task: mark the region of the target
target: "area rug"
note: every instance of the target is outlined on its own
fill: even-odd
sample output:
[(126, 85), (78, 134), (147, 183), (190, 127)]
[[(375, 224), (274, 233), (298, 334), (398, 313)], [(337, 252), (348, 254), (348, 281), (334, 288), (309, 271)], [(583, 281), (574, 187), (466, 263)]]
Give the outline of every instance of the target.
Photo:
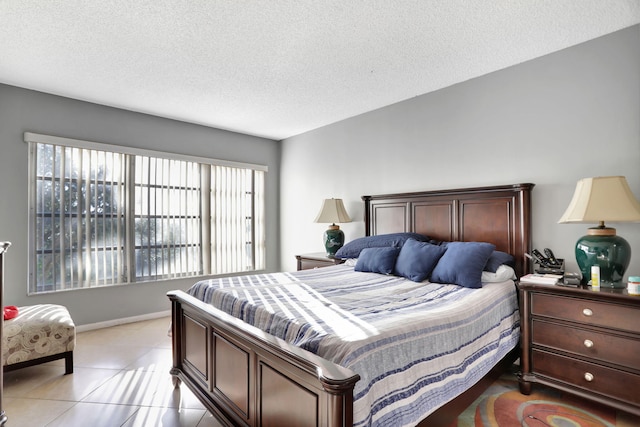
[(514, 374), (508, 373), (498, 379), (469, 408), (468, 407), (450, 427), (596, 427), (640, 427), (640, 417), (636, 417), (594, 402), (583, 399), (543, 386), (535, 384), (530, 395), (523, 395), (519, 392), (517, 379)]

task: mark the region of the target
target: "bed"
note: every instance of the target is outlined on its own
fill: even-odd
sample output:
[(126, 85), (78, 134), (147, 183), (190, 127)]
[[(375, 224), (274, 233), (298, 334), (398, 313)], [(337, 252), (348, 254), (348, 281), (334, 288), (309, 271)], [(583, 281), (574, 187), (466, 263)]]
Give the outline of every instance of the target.
[[(392, 425), (396, 417), (393, 411), (412, 411), (417, 425), (445, 426), (481, 393), (483, 389), (517, 357), (517, 323), (505, 328), (511, 332), (480, 346), (495, 356), (491, 363), (467, 378), (466, 363), (460, 370), (442, 369), (434, 378), (444, 385), (426, 400), (423, 395), (416, 405), (403, 405), (387, 412), (376, 405), (385, 398), (366, 395), (376, 384), (370, 378), (378, 375), (362, 364), (342, 362), (357, 358), (358, 349), (343, 345), (339, 351), (323, 349), (325, 337), (317, 337), (312, 333), (296, 331), (292, 336), (303, 337), (296, 345), (287, 340), (287, 331), (280, 334), (278, 326), (266, 332), (251, 324), (250, 320), (264, 315), (251, 310), (247, 323), (231, 315), (235, 302), (230, 303), (226, 295), (217, 298), (224, 305), (219, 309), (204, 301), (211, 283), (200, 282), (187, 292), (173, 291), (168, 294), (172, 304), (173, 376), (175, 384), (185, 383), (210, 412), (225, 425), (256, 426), (316, 426), (329, 427), (377, 424)], [(497, 250), (512, 254), (515, 261), (513, 267), (518, 277), (532, 268), (524, 254), (530, 250), (530, 211), (532, 183), (500, 186), (368, 196), (362, 197), (365, 204), (365, 227), (367, 236), (378, 236), (393, 233), (418, 233), (438, 242), (489, 242)], [(248, 297), (256, 300), (270, 292), (273, 286), (286, 287), (293, 281), (297, 289), (317, 282), (319, 276), (334, 276), (329, 288), (336, 289), (353, 274), (353, 266), (348, 264), (307, 271), (258, 275), (215, 281), (215, 286), (228, 288), (231, 294), (245, 293), (246, 281), (260, 283), (259, 292)], [(409, 338), (419, 329), (416, 322), (419, 315), (409, 307), (405, 313), (409, 330), (402, 333), (405, 349), (416, 348)], [(342, 293), (340, 298), (319, 305), (316, 312), (349, 304)], [(375, 401), (375, 421), (362, 407), (363, 398)], [(379, 286), (410, 286), (397, 293), (418, 292), (422, 287), (404, 282)], [(370, 316), (358, 330), (383, 328)], [(392, 276), (363, 273), (372, 280), (397, 280)], [(442, 284), (437, 292), (448, 295), (457, 286)], [(402, 394), (397, 393), (386, 399), (394, 403)], [(481, 292), (491, 292), (492, 286), (483, 286)], [(514, 313), (507, 317), (517, 319), (517, 303)], [(441, 391), (453, 387), (453, 395)], [(421, 348), (428, 348), (424, 341), (419, 341)], [(389, 348), (400, 349), (395, 341)], [(429, 378), (419, 373), (415, 378)], [(382, 340), (395, 340), (385, 335)], [(372, 359), (383, 357), (375, 353)], [(488, 299), (502, 298), (489, 295)]]

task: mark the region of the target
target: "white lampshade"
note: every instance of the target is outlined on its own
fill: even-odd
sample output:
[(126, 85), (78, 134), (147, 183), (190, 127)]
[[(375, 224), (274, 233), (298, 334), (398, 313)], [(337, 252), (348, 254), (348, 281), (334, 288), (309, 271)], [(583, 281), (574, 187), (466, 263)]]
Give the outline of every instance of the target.
[(567, 209), (560, 219), (558, 223), (589, 223), (618, 222), (640, 222), (640, 204), (631, 191), (625, 177), (620, 176), (584, 178), (578, 181), (573, 197)]
[(351, 222), (351, 219), (347, 213), (343, 203), (342, 199), (336, 199), (332, 198), (330, 199), (325, 199), (320, 212), (314, 221), (314, 222), (319, 223), (346, 223)]

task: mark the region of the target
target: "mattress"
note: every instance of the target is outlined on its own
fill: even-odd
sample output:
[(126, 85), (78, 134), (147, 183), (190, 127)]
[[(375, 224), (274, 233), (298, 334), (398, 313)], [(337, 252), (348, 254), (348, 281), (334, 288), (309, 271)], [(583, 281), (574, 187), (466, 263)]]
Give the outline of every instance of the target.
[(189, 294), (251, 325), (358, 373), (361, 377), (354, 389), (354, 426), (411, 426), (476, 383), (501, 359), (518, 344), (519, 336), (519, 316), (515, 285), (511, 280), (499, 283), (485, 283), (481, 289), (472, 289), (450, 284), (416, 283), (397, 276), (353, 271), (353, 266), (338, 265), (310, 270), (252, 275), (205, 280), (195, 284), (188, 290)]

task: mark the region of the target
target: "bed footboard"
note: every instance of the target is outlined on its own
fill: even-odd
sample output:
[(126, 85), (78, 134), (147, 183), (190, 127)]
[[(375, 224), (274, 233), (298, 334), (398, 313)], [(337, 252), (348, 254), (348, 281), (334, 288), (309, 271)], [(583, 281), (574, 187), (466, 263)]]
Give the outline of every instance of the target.
[(172, 303), (173, 366), (171, 370), (176, 385), (183, 381), (211, 413), (228, 426), (284, 426), (288, 425), (318, 427), (350, 427), (353, 423), (353, 387), (360, 377), (350, 370), (337, 365), (261, 331), (181, 291), (172, 291), (167, 294)]

